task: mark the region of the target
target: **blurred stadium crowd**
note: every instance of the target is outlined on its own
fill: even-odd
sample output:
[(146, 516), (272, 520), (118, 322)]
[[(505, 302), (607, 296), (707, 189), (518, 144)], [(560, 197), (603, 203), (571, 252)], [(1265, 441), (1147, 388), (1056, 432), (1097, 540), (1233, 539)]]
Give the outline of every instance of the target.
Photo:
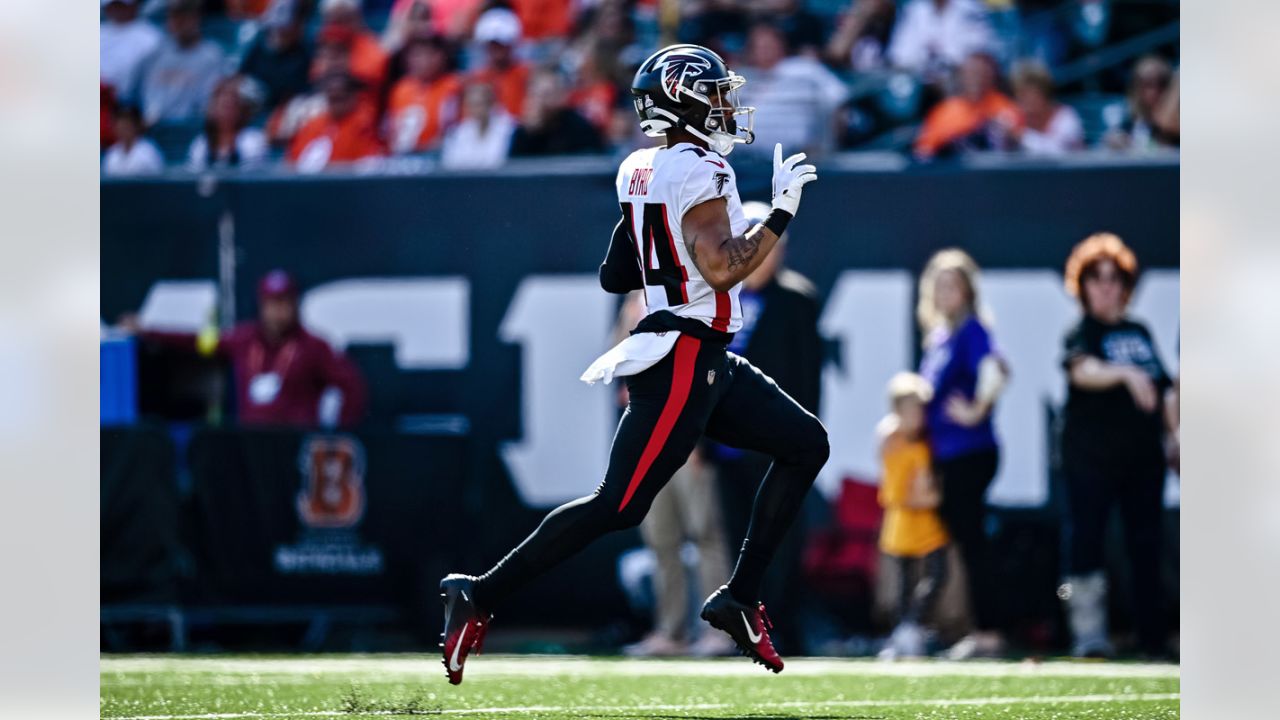
[(1178, 146), (1178, 3), (1159, 0), (621, 0), (101, 0), (101, 141), (104, 175), (138, 175), (166, 170), (280, 166), (307, 173), (345, 164), (377, 168), (399, 161), (412, 168), (480, 169), (498, 167), (513, 157), (621, 153), (647, 143), (636, 127), (627, 89), (637, 64), (663, 44), (680, 41), (708, 45), (748, 78), (742, 101), (756, 108), (756, 132), (763, 142), (738, 150), (745, 155), (771, 149), (774, 142), (816, 154), (850, 149), (901, 152), (921, 162), (984, 150), (1053, 157), (1080, 151), (1139, 152)]

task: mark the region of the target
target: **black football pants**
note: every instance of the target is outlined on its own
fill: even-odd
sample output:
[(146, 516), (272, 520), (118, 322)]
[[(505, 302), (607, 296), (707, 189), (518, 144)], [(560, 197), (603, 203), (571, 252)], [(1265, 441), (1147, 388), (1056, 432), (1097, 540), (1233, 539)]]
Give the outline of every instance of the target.
[(1134, 618), (1142, 650), (1158, 655), (1163, 653), (1167, 632), (1161, 562), (1163, 549), (1163, 496), (1167, 466), (1161, 445), (1154, 441), (1122, 453), (1105, 452), (1094, 443), (1063, 438), (1063, 467), (1066, 489), (1066, 511), (1063, 535), (1067, 575), (1084, 575), (1105, 569), (1105, 541), (1112, 508), (1118, 505), (1123, 523), (1125, 549), (1130, 568)]
[(671, 352), (653, 367), (627, 378), (630, 400), (616, 431), (605, 479), (592, 494), (570, 502), (552, 511), (533, 533), (477, 582), (477, 603), (490, 610), (523, 584), (569, 557), (606, 532), (638, 526), (658, 492), (686, 460), (703, 434), (726, 445), (769, 455), (774, 461), (757, 491), (748, 531), (729, 587), (737, 600), (755, 602), (764, 570), (802, 504), (805, 495), (830, 453), (825, 427), (747, 360), (726, 351), (724, 344), (681, 334)]

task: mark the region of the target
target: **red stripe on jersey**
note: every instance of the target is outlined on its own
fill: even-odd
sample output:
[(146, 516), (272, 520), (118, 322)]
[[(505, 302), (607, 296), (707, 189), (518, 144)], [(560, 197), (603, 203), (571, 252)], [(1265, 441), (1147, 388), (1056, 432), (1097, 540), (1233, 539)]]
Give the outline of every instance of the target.
[(727, 331), (731, 317), (732, 311), (732, 303), (731, 298), (728, 292), (715, 291), (716, 313), (712, 323), (712, 329), (723, 332)]
[(681, 264), (674, 242), (674, 236), (670, 230), (665, 204), (662, 204), (662, 214), (664, 225), (670, 246), (672, 256), (680, 272), (681, 276), (680, 292), (684, 303), (689, 303), (686, 285), (689, 277), (687, 269)]
[(682, 334), (677, 340), (675, 349), (674, 366), (669, 394), (662, 411), (630, 480), (629, 484), (618, 508), (619, 513), (626, 507), (644, 477), (663, 448), (688, 398), (691, 388), (695, 364), (701, 341), (696, 338)]

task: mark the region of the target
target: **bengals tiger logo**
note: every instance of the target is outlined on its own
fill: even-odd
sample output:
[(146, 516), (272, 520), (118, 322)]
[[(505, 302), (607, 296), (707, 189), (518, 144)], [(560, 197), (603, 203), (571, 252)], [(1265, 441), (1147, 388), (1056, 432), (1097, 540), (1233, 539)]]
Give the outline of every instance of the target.
[(363, 484), (365, 461), (363, 448), (354, 437), (336, 435), (313, 435), (304, 440), (299, 459), (299, 468), (303, 477), (303, 486), (297, 497), (297, 508), (300, 520), (308, 527), (329, 529), (348, 528), (357, 524), (362, 518), (365, 507), (365, 492)]

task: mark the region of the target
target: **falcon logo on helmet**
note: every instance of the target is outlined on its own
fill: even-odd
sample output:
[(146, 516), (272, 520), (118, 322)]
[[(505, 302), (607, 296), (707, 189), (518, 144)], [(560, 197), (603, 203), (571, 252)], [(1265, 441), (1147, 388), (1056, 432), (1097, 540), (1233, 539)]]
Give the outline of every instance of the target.
[(695, 55), (684, 53), (670, 53), (662, 58), (654, 67), (661, 69), (662, 87), (667, 97), (674, 101), (680, 101), (679, 94), (688, 78), (699, 76), (706, 70), (711, 69), (711, 63), (706, 60)]
[(707, 147), (721, 155), (727, 155), (739, 143), (750, 143), (755, 138), (752, 129), (754, 108), (738, 105), (738, 91), (747, 80), (727, 68), (722, 58), (713, 51), (699, 45), (681, 44), (667, 47), (655, 53), (643, 62), (636, 73), (631, 90), (641, 128), (649, 137), (663, 137), (673, 128), (684, 130), (707, 143)]

